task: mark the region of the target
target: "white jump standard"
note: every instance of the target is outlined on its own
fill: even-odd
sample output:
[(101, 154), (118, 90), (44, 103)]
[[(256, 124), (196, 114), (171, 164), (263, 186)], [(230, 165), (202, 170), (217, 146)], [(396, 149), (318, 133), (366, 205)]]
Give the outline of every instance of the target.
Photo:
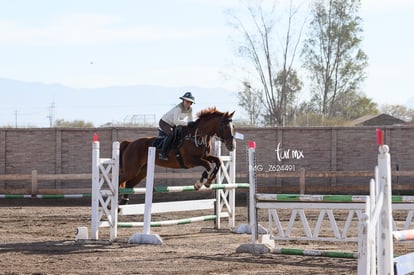
[[(249, 163), (250, 195), (250, 225), (252, 233), (251, 244), (241, 244), (235, 252), (285, 254), (311, 256), (319, 256), (345, 258), (358, 258), (358, 274), (404, 274), (414, 271), (414, 252), (395, 258), (393, 254), (393, 238), (410, 239), (414, 238), (414, 231), (393, 232), (392, 208), (410, 210), (403, 229), (408, 229), (413, 217), (413, 197), (391, 196), (391, 162), (388, 145), (379, 144), (378, 165), (375, 171), (375, 180), (370, 181), (370, 196), (343, 196), (301, 195), (256, 194), (255, 159), (255, 144), (251, 143), (249, 150)], [(358, 233), (358, 252), (311, 250), (275, 247), (274, 239), (291, 239), (290, 232), (297, 215), (301, 218), (306, 234), (305, 240), (325, 240), (318, 236), (324, 216), (328, 214), (335, 237), (327, 241), (353, 241), (347, 236), (350, 223), (355, 213), (357, 215)], [(264, 235), (260, 244), (257, 233), (258, 223), (256, 214), (258, 209), (269, 209), (269, 225), (275, 224), (278, 230), (278, 236), (272, 236), (272, 228), (268, 229), (271, 235)], [(311, 230), (303, 210), (308, 203), (311, 209), (321, 209), (315, 228)], [(349, 213), (342, 232), (338, 229), (332, 210), (333, 209), (348, 209)], [(287, 231), (283, 229), (277, 215), (276, 208), (292, 209), (292, 214)], [(393, 200), (400, 203), (392, 204)]]

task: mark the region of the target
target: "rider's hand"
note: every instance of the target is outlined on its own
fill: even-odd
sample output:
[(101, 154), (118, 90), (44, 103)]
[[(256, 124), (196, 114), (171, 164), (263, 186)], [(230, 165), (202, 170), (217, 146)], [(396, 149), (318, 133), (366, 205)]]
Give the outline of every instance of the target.
[(192, 121), (188, 122), (187, 126), (190, 128), (195, 128), (196, 126), (196, 122)]

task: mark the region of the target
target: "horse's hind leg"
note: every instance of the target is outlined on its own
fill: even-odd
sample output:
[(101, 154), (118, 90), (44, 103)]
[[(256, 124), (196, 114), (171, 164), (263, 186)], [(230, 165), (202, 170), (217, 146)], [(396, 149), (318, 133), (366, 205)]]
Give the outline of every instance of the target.
[[(146, 176), (146, 170), (147, 172), (146, 165), (145, 166), (141, 168), (140, 172), (132, 179), (128, 180), (124, 182), (124, 188), (132, 188), (141, 182)], [(129, 198), (128, 194), (123, 194), (119, 202), (119, 205), (123, 205), (128, 204), (129, 200)]]
[(118, 204), (121, 205), (127, 205), (129, 201), (129, 199), (128, 194), (123, 194), (120, 199)]
[[(123, 205), (127, 204), (129, 200), (128, 195), (129, 194), (123, 194), (120, 199), (118, 203), (119, 205)], [(126, 187), (126, 179), (122, 176), (120, 176), (119, 183), (119, 189), (127, 188)]]
[[(127, 194), (122, 194), (122, 195), (119, 201), (119, 205), (124, 205), (128, 204), (129, 200), (129, 195)], [(120, 188), (128, 188), (126, 187), (128, 183), (129, 182), (131, 181), (124, 181), (124, 182), (120, 184)]]

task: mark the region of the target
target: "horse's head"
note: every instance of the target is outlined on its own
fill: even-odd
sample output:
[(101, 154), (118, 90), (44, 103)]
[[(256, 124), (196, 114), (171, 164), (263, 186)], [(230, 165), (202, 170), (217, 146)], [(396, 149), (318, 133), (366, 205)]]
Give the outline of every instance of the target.
[(234, 131), (234, 127), (232, 121), (232, 117), (234, 114), (234, 112), (230, 113), (226, 112), (221, 119), (219, 127), (217, 133), (217, 137), (219, 137), (222, 142), (224, 142), (225, 145), (228, 150), (231, 151), (235, 149)]
[(202, 132), (210, 136), (216, 136), (225, 144), (226, 148), (230, 151), (234, 150), (235, 146), (234, 135), (234, 127), (232, 122), (232, 118), (234, 113), (225, 112), (225, 113), (217, 111), (215, 107), (213, 108), (209, 108), (198, 113), (199, 118), (197, 122), (197, 126), (200, 130)]

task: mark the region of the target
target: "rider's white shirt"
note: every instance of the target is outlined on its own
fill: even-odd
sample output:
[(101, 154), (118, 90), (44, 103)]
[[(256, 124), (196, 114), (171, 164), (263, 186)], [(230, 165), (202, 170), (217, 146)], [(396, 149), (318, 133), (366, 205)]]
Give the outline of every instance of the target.
[(183, 103), (179, 103), (173, 108), (162, 116), (162, 120), (163, 120), (172, 126), (180, 125), (182, 126), (186, 126), (188, 122), (193, 121), (192, 108), (190, 107), (187, 111), (184, 107)]

